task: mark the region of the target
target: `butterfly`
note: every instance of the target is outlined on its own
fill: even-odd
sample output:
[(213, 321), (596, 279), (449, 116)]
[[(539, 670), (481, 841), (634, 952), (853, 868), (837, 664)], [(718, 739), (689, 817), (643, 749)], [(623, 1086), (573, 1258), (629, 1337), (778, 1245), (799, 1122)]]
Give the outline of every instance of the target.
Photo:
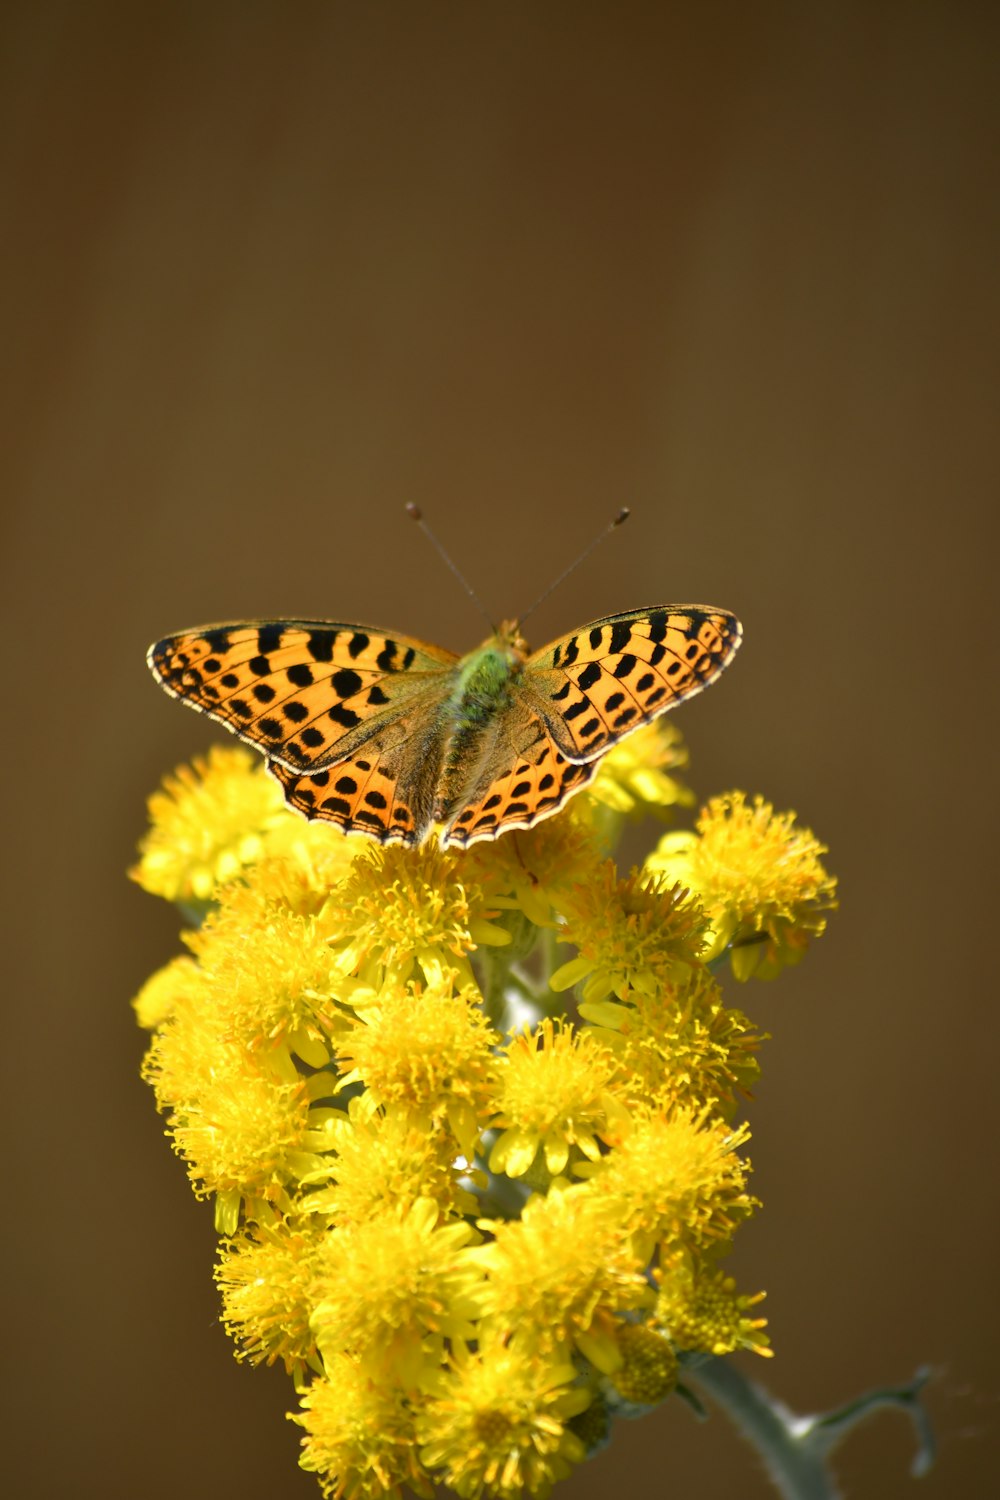
[(730, 662), (741, 640), (741, 625), (729, 611), (704, 605), (664, 605), (609, 615), (531, 654), (516, 622), (505, 622), (482, 646), (462, 657), (436, 646), (366, 626), (318, 621), (252, 621), (200, 628), (165, 637), (150, 648), (147, 663), (164, 690), (216, 721), (264, 754), (292, 809), (384, 843), (422, 844), (437, 825), (441, 846), (466, 846), (548, 818), (590, 781), (611, 746), (711, 683)]

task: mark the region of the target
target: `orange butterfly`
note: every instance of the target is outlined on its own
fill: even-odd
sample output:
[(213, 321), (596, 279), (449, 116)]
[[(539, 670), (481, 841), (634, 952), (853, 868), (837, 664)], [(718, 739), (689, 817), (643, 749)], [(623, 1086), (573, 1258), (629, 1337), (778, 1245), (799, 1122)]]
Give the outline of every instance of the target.
[(155, 642), (147, 655), (151, 671), (168, 693), (217, 721), (264, 754), (290, 805), (302, 813), (384, 842), (420, 845), (439, 824), (441, 845), (465, 846), (547, 818), (592, 779), (604, 755), (615, 743), (710, 684), (734, 657), (742, 629), (731, 612), (703, 605), (664, 605), (607, 616), (530, 654), (516, 622), (507, 623), (467, 656), (362, 625), (311, 621), (240, 622), (183, 632)]

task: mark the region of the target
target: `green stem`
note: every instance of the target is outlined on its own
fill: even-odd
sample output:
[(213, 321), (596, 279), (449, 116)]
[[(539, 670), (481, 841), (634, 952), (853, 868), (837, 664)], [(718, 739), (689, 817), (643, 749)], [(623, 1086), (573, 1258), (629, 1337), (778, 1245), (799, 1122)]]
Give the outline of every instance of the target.
[(762, 1460), (777, 1491), (786, 1500), (837, 1500), (838, 1492), (826, 1460), (831, 1452), (853, 1426), (887, 1405), (905, 1411), (914, 1423), (918, 1439), (918, 1452), (913, 1465), (914, 1474), (924, 1474), (933, 1461), (934, 1443), (927, 1416), (920, 1404), (919, 1393), (928, 1376), (921, 1370), (908, 1385), (871, 1391), (835, 1411), (816, 1417), (798, 1417), (725, 1359), (696, 1357), (684, 1361), (685, 1376), (723, 1409)]

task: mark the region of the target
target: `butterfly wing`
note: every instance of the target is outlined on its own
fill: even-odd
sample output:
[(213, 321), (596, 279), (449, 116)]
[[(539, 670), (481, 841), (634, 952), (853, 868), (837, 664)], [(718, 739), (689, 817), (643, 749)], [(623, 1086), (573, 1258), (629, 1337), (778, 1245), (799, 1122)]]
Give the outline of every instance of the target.
[(570, 795), (585, 786), (596, 773), (598, 763), (578, 764), (568, 761), (555, 744), (541, 717), (523, 700), (511, 705), (497, 721), (492, 746), (477, 780), (452, 807), (441, 810), (445, 824), (441, 844), (464, 847), (473, 842), (495, 838), (509, 829), (529, 827), (554, 813)]
[(726, 610), (701, 605), (668, 605), (637, 610), (606, 617), (541, 649), (530, 658), (524, 670), (525, 687), (560, 753), (570, 762), (589, 763), (622, 738), (703, 689), (728, 665), (739, 645), (742, 632), (738, 619)]
[(282, 786), (287, 803), (307, 818), (333, 822), (348, 832), (361, 832), (383, 843), (398, 842), (413, 846), (422, 842), (434, 822), (435, 794), (442, 747), (423, 755), (407, 755), (400, 744), (395, 750), (378, 748), (378, 732), (361, 750), (330, 768), (309, 772), (297, 771), (270, 759), (267, 766)]
[(311, 621), (247, 622), (203, 628), (163, 638), (149, 649), (148, 663), (163, 688), (193, 709), (205, 713), (279, 765), (294, 771), (329, 768), (357, 752), (377, 731), (439, 700), (457, 656), (436, 647), (359, 625)]

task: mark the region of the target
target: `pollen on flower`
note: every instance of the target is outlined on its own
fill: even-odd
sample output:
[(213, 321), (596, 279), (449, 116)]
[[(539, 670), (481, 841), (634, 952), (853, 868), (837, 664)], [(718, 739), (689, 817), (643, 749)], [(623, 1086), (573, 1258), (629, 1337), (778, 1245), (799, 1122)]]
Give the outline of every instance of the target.
[(591, 1401), (591, 1391), (575, 1382), (576, 1371), (571, 1361), (548, 1361), (518, 1346), (491, 1342), (472, 1355), (458, 1347), (447, 1372), (432, 1388), (432, 1395), (416, 1420), (424, 1468), (440, 1474), (445, 1484), (461, 1497), (489, 1496), (512, 1500), (525, 1495), (543, 1497), (587, 1455), (584, 1444), (568, 1425)]
[(620, 882), (613, 861), (605, 861), (598, 877), (585, 886), (578, 886), (560, 909), (566, 921), (561, 940), (575, 944), (580, 953), (550, 976), (550, 987), (558, 992), (580, 983), (583, 1001), (594, 1004), (615, 995), (624, 1001), (635, 991), (649, 995), (676, 973), (677, 965), (695, 965), (704, 943), (706, 919), (700, 906), (678, 885), (671, 887), (637, 872)]
[(208, 754), (164, 777), (163, 787), (149, 797), (150, 828), (140, 846), (140, 860), (129, 873), (143, 888), (153, 894), (184, 903), (204, 903), (214, 898), (218, 890), (242, 874), (260, 855), (266, 833), (278, 823), (291, 819), (280, 789), (258, 760), (240, 747), (213, 747)]
[(689, 884), (702, 901), (712, 921), (712, 957), (731, 944), (731, 962), (736, 978), (773, 977), (782, 967), (801, 959), (810, 940), (825, 931), (825, 912), (836, 907), (836, 880), (828, 875), (819, 857), (827, 850), (807, 828), (796, 828), (794, 812), (779, 813), (759, 795), (750, 802), (744, 793), (736, 792), (710, 799), (697, 820), (697, 833), (667, 833), (646, 863), (647, 870)]
[(554, 1175), (564, 1172), (574, 1147), (592, 1161), (600, 1155), (598, 1137), (604, 1132), (609, 1119), (623, 1115), (624, 1107), (609, 1088), (617, 1067), (613, 1055), (591, 1032), (577, 1032), (546, 1017), (534, 1032), (521, 1033), (509, 1042), (501, 1055), (496, 1095), (498, 1113), (494, 1123), (503, 1129), (490, 1152), (489, 1170), (523, 1177), (541, 1148), (547, 1171)]
[(317, 1476), (323, 1493), (330, 1500), (381, 1500), (399, 1494), (399, 1487), (406, 1484), (420, 1496), (433, 1496), (433, 1489), (420, 1462), (414, 1427), (416, 1412), (413, 1393), (371, 1375), (357, 1359), (341, 1354), (326, 1358), (326, 1377), (315, 1380), (301, 1399), (301, 1411), (290, 1416), (305, 1432), (299, 1466)]
[(763, 1331), (767, 1319), (751, 1316), (751, 1311), (764, 1298), (764, 1293), (749, 1295), (737, 1293), (735, 1280), (715, 1267), (696, 1269), (689, 1256), (681, 1255), (666, 1260), (656, 1275), (660, 1286), (654, 1318), (669, 1336), (675, 1348), (687, 1351), (699, 1351), (721, 1356), (742, 1348), (770, 1358), (769, 1339)]

